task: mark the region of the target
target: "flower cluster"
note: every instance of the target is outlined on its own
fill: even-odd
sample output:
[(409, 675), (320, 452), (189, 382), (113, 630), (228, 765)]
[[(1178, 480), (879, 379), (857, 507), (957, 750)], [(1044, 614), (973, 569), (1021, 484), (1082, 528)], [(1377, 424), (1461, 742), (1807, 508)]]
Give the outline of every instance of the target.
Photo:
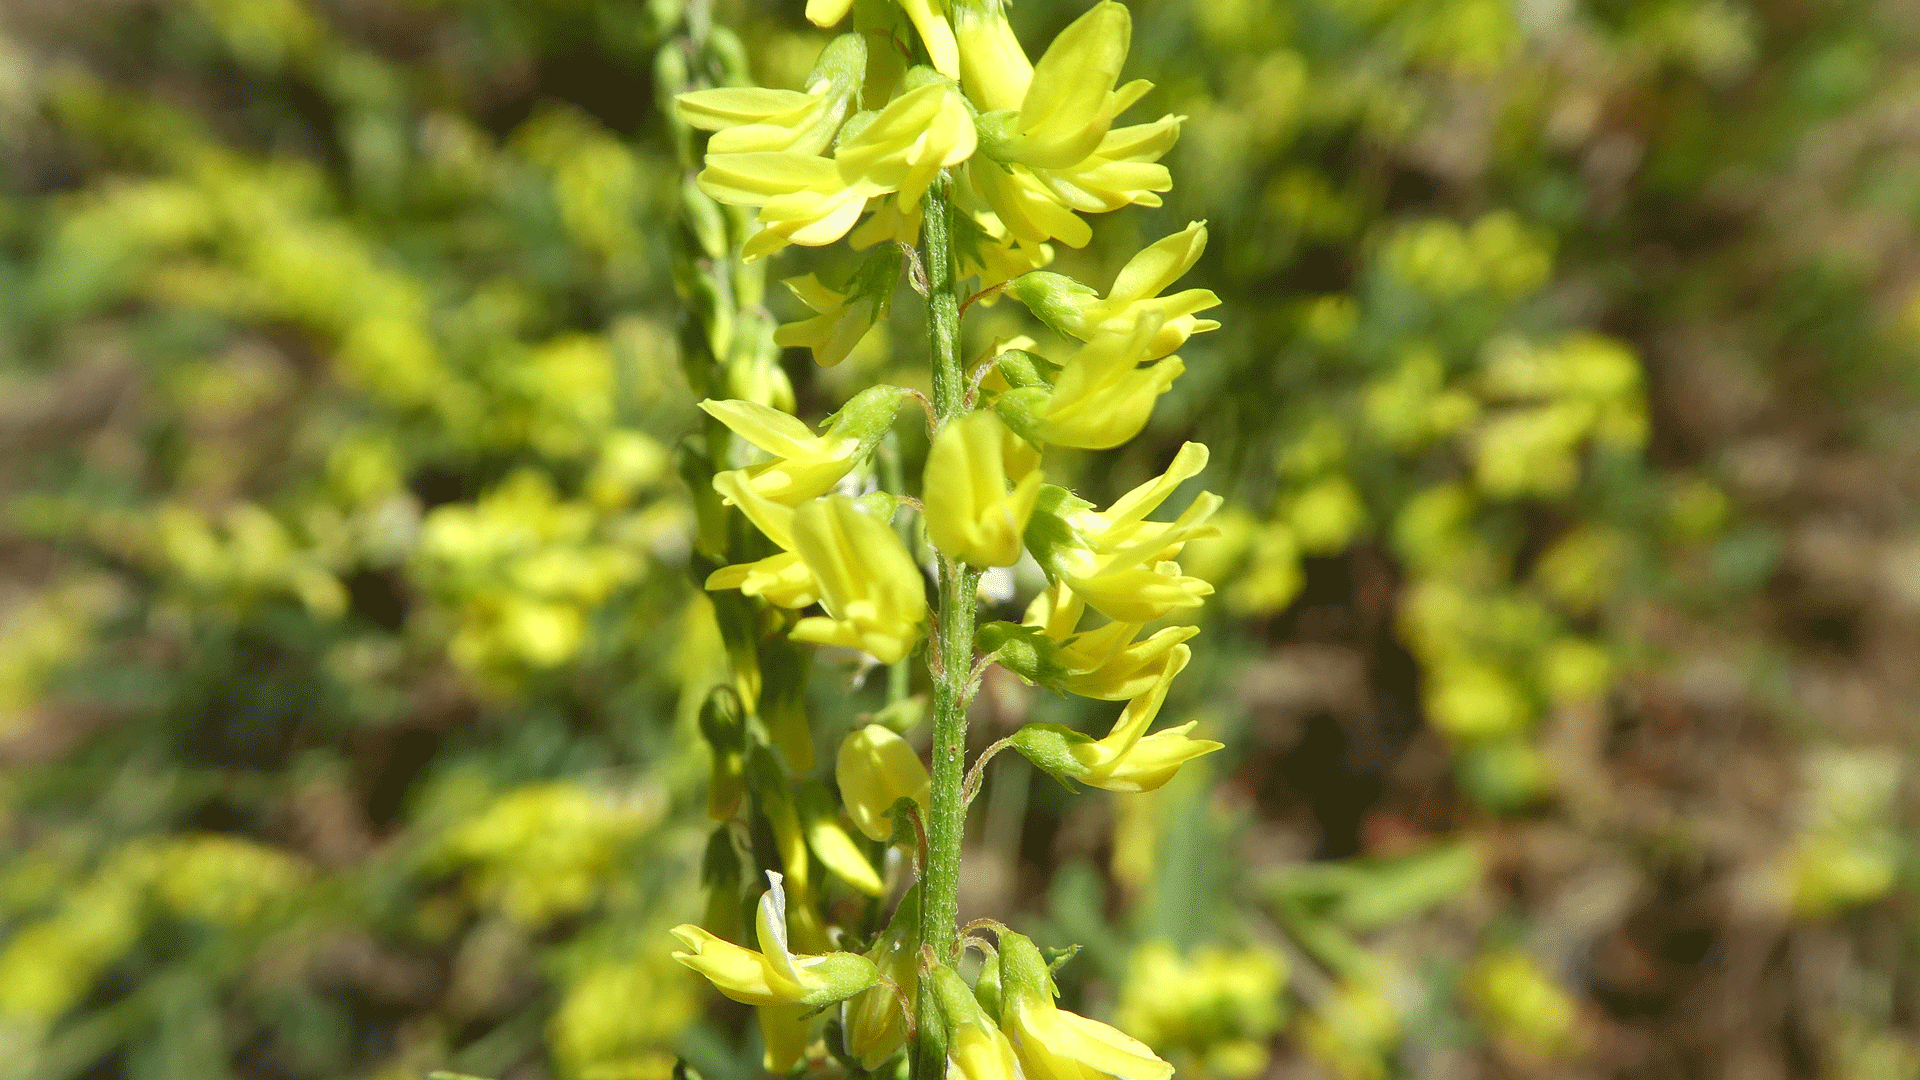
[[(679, 95), (678, 119), (711, 134), (696, 190), (724, 205), (754, 211), (756, 228), (739, 247), (740, 266), (788, 247), (850, 242), (873, 251), (842, 285), (807, 274), (786, 282), (812, 315), (778, 329), (774, 340), (836, 365), (885, 313), (909, 263), (928, 298), (934, 397), (885, 384), (864, 390), (816, 429), (772, 399), (702, 401), (709, 426), (681, 451), (681, 470), (702, 502), (698, 565), (735, 670), (702, 707), (701, 729), (714, 754), (709, 809), (717, 823), (703, 874), (714, 895), (704, 926), (678, 927), (679, 959), (734, 999), (757, 1007), (770, 1072), (834, 1060), (872, 1072), (905, 1051), (921, 1080), (940, 1072), (973, 1080), (1167, 1080), (1173, 1070), (1148, 1047), (1108, 1026), (1056, 1008), (1050, 969), (1033, 943), (1003, 927), (989, 940), (961, 936), (953, 924), (961, 820), (995, 750), (1010, 747), (1056, 778), (1119, 792), (1151, 791), (1219, 743), (1193, 736), (1193, 722), (1150, 731), (1191, 653), (1188, 619), (1213, 589), (1178, 563), (1187, 542), (1212, 535), (1219, 497), (1203, 492), (1169, 521), (1151, 517), (1208, 463), (1204, 446), (1187, 443), (1161, 473), (1103, 509), (1046, 480), (1046, 448), (1115, 448), (1137, 435), (1184, 366), (1176, 351), (1218, 324), (1199, 315), (1219, 302), (1207, 289), (1172, 290), (1204, 253), (1207, 229), (1199, 222), (1136, 253), (1105, 293), (1043, 268), (1058, 241), (1078, 248), (1092, 236), (1082, 216), (1157, 202), (1172, 180), (1157, 160), (1179, 135), (1180, 117), (1116, 127), (1150, 84), (1119, 81), (1132, 26), (1125, 6), (1098, 2), (1031, 62), (1010, 31), (1002, 0), (810, 1), (806, 15), (821, 27), (854, 24), (827, 44), (802, 90), (717, 87)], [(1053, 691), (1125, 704), (1103, 738), (1057, 725), (1029, 725), (961, 771), (966, 707), (986, 661)], [(810, 666), (799, 645), (828, 646), (891, 668), (889, 706), (841, 740), (828, 777), (818, 775), (800, 689)], [(972, 279), (975, 300), (1003, 294), (1021, 303), (1059, 344), (993, 349), (968, 369), (959, 363), (960, 282)], [(1020, 620), (975, 625), (980, 573), (1032, 559), (1048, 582)], [(918, 402), (930, 423), (917, 497), (878, 463), (898, 460), (894, 427)], [(935, 756), (931, 773), (910, 738), (927, 711), (910, 693), (922, 641), (932, 695)], [(954, 964), (968, 946), (990, 958), (971, 986)]]

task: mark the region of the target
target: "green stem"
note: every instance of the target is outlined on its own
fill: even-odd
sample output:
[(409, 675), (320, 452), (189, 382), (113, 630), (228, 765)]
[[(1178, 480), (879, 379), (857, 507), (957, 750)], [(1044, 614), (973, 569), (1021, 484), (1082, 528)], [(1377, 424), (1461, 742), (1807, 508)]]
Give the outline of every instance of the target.
[[(958, 934), (958, 891), (965, 812), (963, 794), (968, 684), (973, 662), (978, 571), (943, 560), (940, 571), (936, 655), (932, 658), (934, 722), (930, 804), (927, 825), (928, 858), (922, 883), (921, 946), (930, 948), (941, 964), (950, 964)], [(942, 426), (965, 410), (966, 379), (961, 354), (957, 253), (952, 248), (951, 182), (942, 174), (926, 193), (921, 255), (929, 283), (928, 328), (935, 413)], [(932, 996), (923, 979), (918, 999), (919, 1041), (913, 1067), (913, 1080), (938, 1080), (945, 1075), (945, 1038), (936, 1020)]]

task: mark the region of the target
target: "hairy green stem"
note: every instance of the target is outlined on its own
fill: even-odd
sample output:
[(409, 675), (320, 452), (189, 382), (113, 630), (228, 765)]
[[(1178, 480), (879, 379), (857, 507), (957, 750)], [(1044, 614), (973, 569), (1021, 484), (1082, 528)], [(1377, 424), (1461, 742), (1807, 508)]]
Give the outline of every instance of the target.
[[(920, 941), (942, 963), (951, 963), (957, 937), (958, 892), (965, 807), (963, 793), (967, 698), (973, 661), (978, 571), (942, 559), (934, 656), (930, 658), (933, 678), (932, 789), (927, 825), (928, 859), (922, 884), (922, 917)], [(935, 412), (942, 427), (965, 410), (966, 376), (961, 355), (958, 259), (952, 245), (951, 182), (942, 174), (925, 194), (921, 257), (928, 277), (928, 330)], [(944, 1033), (935, 1021), (933, 999), (923, 979), (918, 1001), (919, 1041), (913, 1065), (913, 1080), (939, 1080), (945, 1073)]]

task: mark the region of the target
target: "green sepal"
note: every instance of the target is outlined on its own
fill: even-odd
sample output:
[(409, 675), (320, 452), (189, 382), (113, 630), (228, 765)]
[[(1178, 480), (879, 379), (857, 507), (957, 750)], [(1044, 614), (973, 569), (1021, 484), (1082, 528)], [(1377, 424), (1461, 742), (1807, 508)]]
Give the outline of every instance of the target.
[(804, 994), (797, 1003), (819, 1009), (834, 1005), (879, 984), (879, 972), (877, 966), (866, 957), (855, 953), (836, 951), (810, 960), (805, 970), (810, 979), (815, 978), (827, 983), (818, 989)]
[(1018, 349), (1011, 349), (1001, 352), (995, 359), (996, 369), (1013, 389), (1045, 388), (1051, 389), (1062, 367), (1037, 354)]
[(983, 624), (976, 631), (977, 646), (987, 657), (1031, 684), (1062, 693), (1061, 682), (1069, 672), (1055, 660), (1058, 644), (1036, 627), (1004, 621)]
[(999, 935), (999, 975), (1004, 984), (1002, 995), (1008, 1005), (1024, 1000), (1051, 1002), (1058, 992), (1052, 977), (1052, 968), (1032, 940), (1011, 930), (1002, 930)]
[(1050, 402), (1051, 390), (1040, 386), (1028, 386), (1003, 392), (993, 401), (993, 410), (1011, 431), (1036, 448), (1043, 449), (1045, 441), (1043, 435), (1045, 418)]
[(1017, 110), (1002, 109), (977, 114), (975, 122), (978, 152), (997, 162), (1006, 162), (1008, 149), (1018, 133), (1020, 115)]
[(1098, 301), (1097, 291), (1067, 276), (1047, 271), (1036, 270), (1021, 275), (1008, 284), (1007, 291), (1050, 329), (1065, 337), (1082, 337), (1085, 306)]
[(1001, 960), (998, 951), (986, 955), (973, 988), (974, 998), (988, 1015), (997, 1018), (1002, 1017), (1003, 997)]
[(1009, 745), (1024, 756), (1036, 767), (1052, 776), (1071, 791), (1076, 790), (1070, 780), (1085, 773), (1085, 766), (1072, 755), (1070, 748), (1096, 741), (1085, 734), (1057, 724), (1027, 724), (1012, 736)]
[(1055, 974), (1082, 951), (1083, 946), (1077, 943), (1064, 947), (1044, 947), (1040, 950), (1043, 957), (1047, 961), (1049, 974)]
[(1058, 486), (1042, 485), (1023, 537), (1025, 545), (1042, 569), (1050, 583), (1057, 583), (1067, 558), (1071, 553), (1088, 549), (1090, 545), (1070, 520), (1074, 516), (1092, 508), (1093, 504)]
[(888, 841), (889, 846), (903, 846), (912, 851), (918, 851), (920, 839), (920, 833), (913, 824), (913, 818), (919, 811), (918, 805), (911, 797), (901, 796), (889, 808), (886, 815), (893, 824), (893, 829)]

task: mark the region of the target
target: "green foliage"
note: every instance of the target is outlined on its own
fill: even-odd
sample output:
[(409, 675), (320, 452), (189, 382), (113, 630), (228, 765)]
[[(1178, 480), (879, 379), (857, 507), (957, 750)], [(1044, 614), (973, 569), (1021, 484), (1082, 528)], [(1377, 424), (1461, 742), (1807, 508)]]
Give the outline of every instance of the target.
[[(1900, 14), (1851, 2), (1804, 8), (1714, 0), (1510, 4), (1497, 0), (1196, 0), (1136, 5), (1133, 67), (1186, 122), (1166, 210), (1112, 223), (1146, 241), (1207, 218), (1213, 242), (1192, 275), (1234, 314), (1183, 350), (1187, 370), (1138, 444), (1058, 478), (1095, 506), (1158, 470), (1185, 437), (1211, 444), (1224, 533), (1186, 553), (1226, 603), (1166, 717), (1229, 743), (1211, 776), (1073, 811), (1052, 784), (986, 789), (984, 842), (1005, 856), (1017, 926), (1088, 951), (1067, 989), (1201, 1075), (1255, 1076), (1273, 1054), (1305, 1054), (1342, 1077), (1414, 1075), (1446, 1055), (1483, 1055), (1509, 1072), (1561, 1068), (1608, 1037), (1626, 1075), (1656, 1075), (1644, 1046), (1677, 1046), (1669, 1071), (1704, 1076), (1753, 1054), (1839, 1075), (1910, 1075), (1913, 866), (1904, 647), (1920, 598), (1905, 503), (1920, 306), (1910, 276), (1920, 219), (1909, 112), (1917, 41)], [(697, 714), (735, 652), (739, 696), (835, 739), (858, 715), (905, 730), (920, 698), (883, 703), (857, 672), (756, 654), (753, 616), (694, 590), (719, 517), (690, 495), (734, 449), (675, 458), (701, 395), (796, 400), (812, 422), (897, 365), (886, 342), (916, 333), (899, 304), (838, 369), (777, 353), (764, 265), (732, 262), (742, 222), (683, 183), (690, 151), (655, 106), (693, 77), (796, 86), (820, 43), (793, 3), (201, 0), (175, 5), (23, 5), (0, 29), (0, 508), (0, 1078), (420, 1077), (433, 1069), (579, 1080), (666, 1080), (682, 1053), (718, 1080), (748, 1074), (759, 1056), (736, 1016), (665, 958), (663, 927), (699, 917), (709, 757)], [(1682, 1015), (1706, 996), (1750, 993), (1679, 957), (1701, 935), (1810, 1012), (1737, 1030)], [(975, 719), (1094, 728), (1099, 707), (992, 678)], [(983, 299), (970, 360), (1034, 329)], [(1056, 30), (1084, 4), (1019, 0), (1018, 28)], [(1097, 282), (1125, 236), (1059, 263)], [(1011, 387), (1046, 382), (1016, 347), (997, 367)], [(923, 448), (902, 424), (882, 459), (911, 469)]]

